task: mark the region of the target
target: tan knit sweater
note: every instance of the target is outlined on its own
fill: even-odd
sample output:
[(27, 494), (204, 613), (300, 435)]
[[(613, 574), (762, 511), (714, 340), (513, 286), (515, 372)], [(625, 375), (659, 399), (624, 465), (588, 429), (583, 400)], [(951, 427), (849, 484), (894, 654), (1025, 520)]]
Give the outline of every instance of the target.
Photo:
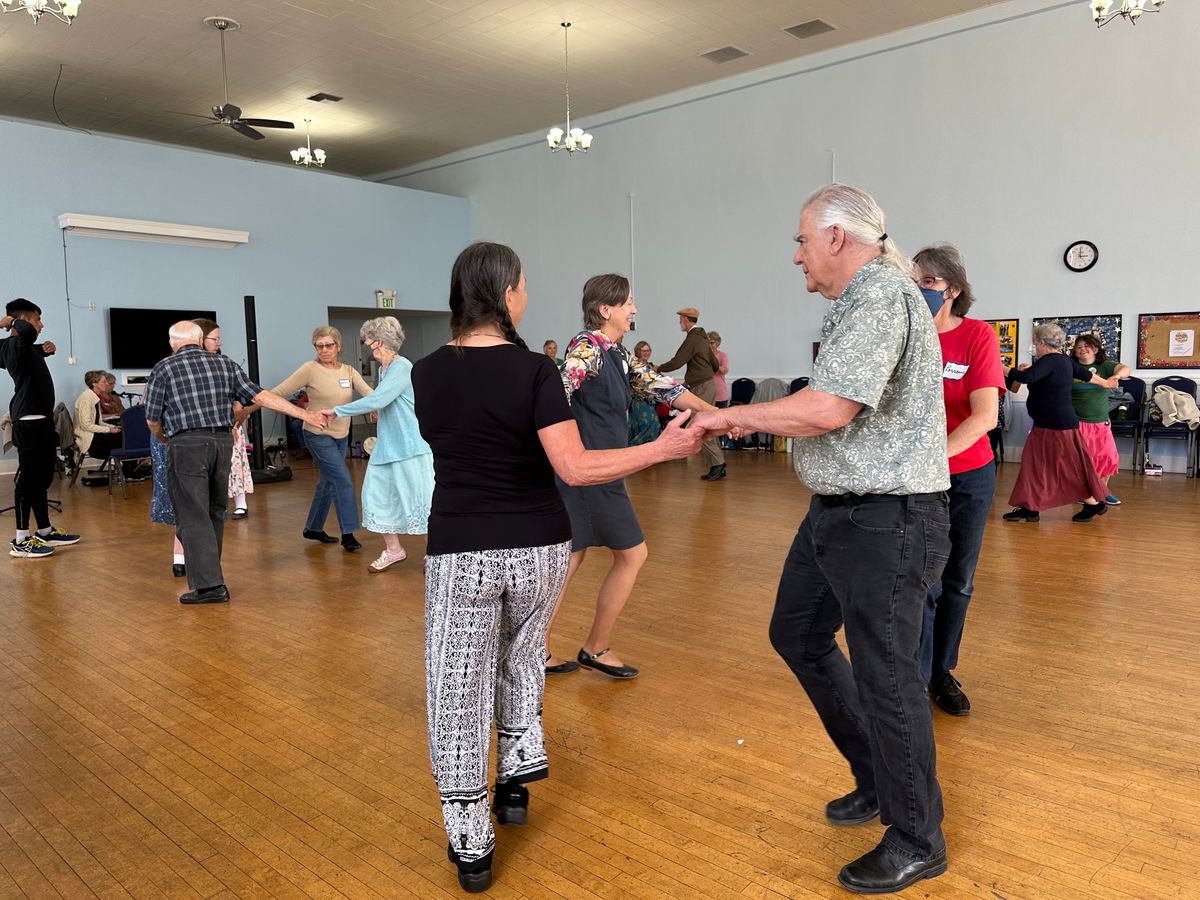
[[(309, 410), (318, 411), (349, 403), (356, 392), (360, 396), (370, 395), (373, 391), (354, 367), (341, 362), (336, 368), (326, 368), (314, 359), (303, 364), (287, 379), (270, 390), (285, 399), (304, 389), (309, 394)], [(322, 432), (305, 423), (304, 431), (323, 434), (339, 439), (348, 436), (351, 420), (347, 418), (337, 418)]]

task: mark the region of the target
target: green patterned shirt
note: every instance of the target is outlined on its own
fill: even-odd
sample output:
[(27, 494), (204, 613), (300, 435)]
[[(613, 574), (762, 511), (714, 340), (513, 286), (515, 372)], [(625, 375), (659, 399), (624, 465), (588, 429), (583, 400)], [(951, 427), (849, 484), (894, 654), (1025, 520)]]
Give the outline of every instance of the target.
[(862, 403), (862, 409), (849, 424), (825, 434), (796, 439), (793, 460), (798, 477), (817, 494), (917, 494), (948, 490), (949, 482), (940, 344), (928, 308), (917, 286), (895, 266), (879, 258), (862, 267), (830, 307), (822, 329), (823, 339), (809, 388)]

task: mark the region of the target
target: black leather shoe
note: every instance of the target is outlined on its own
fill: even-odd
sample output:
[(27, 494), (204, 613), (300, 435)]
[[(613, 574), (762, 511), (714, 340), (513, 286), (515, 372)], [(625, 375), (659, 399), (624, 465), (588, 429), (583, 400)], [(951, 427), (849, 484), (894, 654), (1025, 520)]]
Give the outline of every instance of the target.
[(447, 844), (447, 858), (458, 867), (458, 878), (460, 886), (467, 893), (477, 893), (485, 891), (492, 885), (492, 865), (493, 853), (489, 853), (485, 856), (473, 862), (467, 863), (460, 861), (451, 844)]
[(314, 531), (305, 529), (303, 532), (303, 538), (327, 544), (337, 543), (338, 539), (322, 531)]
[(593, 655), (581, 648), (577, 658), (579, 665), (585, 667), (594, 669), (612, 677), (620, 679), (631, 679), (639, 675), (639, 670), (631, 666), (625, 665), (615, 666), (599, 662), (598, 658), (609, 652), (609, 647)]
[(345, 551), (350, 552), (355, 552), (361, 549), (362, 545), (355, 537), (353, 533), (342, 534), (341, 543)]
[(892, 893), (908, 887), (920, 880), (939, 876), (945, 872), (948, 864), (945, 850), (924, 860), (914, 860), (894, 852), (883, 843), (841, 869), (837, 880), (843, 887), (854, 893), (871, 894)]
[(549, 660), (553, 657), (546, 655), (545, 674), (565, 674), (577, 671), (580, 667), (577, 662), (568, 660), (555, 665), (549, 665)]
[(711, 467), (707, 474), (700, 476), (701, 480), (710, 481), (714, 481), (726, 477), (726, 468), (725, 464), (720, 464)]
[(876, 792), (858, 789), (842, 797), (829, 802), (825, 811), (827, 820), (832, 824), (842, 826), (857, 825), (871, 820), (880, 813)]
[(494, 788), (493, 811), (500, 825), (526, 825), (529, 799), (529, 790), (523, 785), (497, 782)]
[(190, 591), (179, 597), (181, 604), (195, 604), (222, 603), (230, 601), (230, 593), (225, 585), (218, 586)]
[(172, 567), (173, 577), (179, 578), (186, 576), (186, 568), (185, 564), (173, 564)]
[(961, 689), (961, 684), (948, 672), (943, 672), (935, 676), (931, 684), (931, 693), (937, 706), (947, 713), (956, 716), (966, 716), (970, 714), (971, 708), (970, 701)]

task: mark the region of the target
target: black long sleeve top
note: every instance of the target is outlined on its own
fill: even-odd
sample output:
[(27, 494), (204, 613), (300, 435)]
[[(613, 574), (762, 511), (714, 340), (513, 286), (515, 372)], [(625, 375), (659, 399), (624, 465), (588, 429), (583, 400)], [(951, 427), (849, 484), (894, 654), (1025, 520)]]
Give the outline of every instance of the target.
[(1079, 422), (1072, 405), (1072, 385), (1075, 378), (1090, 382), (1092, 373), (1064, 354), (1055, 352), (1042, 355), (1027, 369), (1023, 371), (1012, 369), (1006, 379), (1009, 389), (1015, 383), (1025, 383), (1029, 389), (1027, 411), (1035, 426), (1053, 430), (1078, 430)]
[(14, 394), (10, 403), (10, 412), (13, 421), (28, 416), (51, 416), (55, 403), (55, 393), (53, 381), (47, 365), (41, 345), (36, 344), (37, 332), (33, 325), (18, 318), (12, 322), (12, 336), (0, 343), (0, 365), (9, 372), (14, 382)]

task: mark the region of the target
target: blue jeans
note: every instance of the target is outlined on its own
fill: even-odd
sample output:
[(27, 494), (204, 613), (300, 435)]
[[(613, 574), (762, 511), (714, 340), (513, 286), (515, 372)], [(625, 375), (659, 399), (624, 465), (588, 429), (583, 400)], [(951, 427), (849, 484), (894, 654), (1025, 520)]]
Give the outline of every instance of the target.
[(317, 464), (319, 475), (305, 529), (312, 531), (323, 531), (331, 503), (335, 506), (341, 534), (354, 533), (361, 526), (358, 502), (346, 463), (346, 451), (349, 437), (334, 438), (327, 435), (307, 433), (305, 437), (308, 451)]
[[(949, 547), (949, 518), (944, 494), (905, 496), (815, 496), (784, 564), (770, 628), (771, 644), (796, 675), (837, 748), (848, 761), (859, 788), (877, 793), (882, 822), (888, 826), (883, 843), (909, 858), (924, 859), (944, 850), (942, 793), (937, 778), (931, 709), (917, 659), (921, 635), (924, 596), (941, 575)], [(843, 654), (834, 637), (843, 624), (853, 666)]]
[(967, 611), (973, 591), (973, 582), (986, 524), (995, 490), (996, 477), (995, 462), (991, 462), (977, 469), (952, 475), (949, 495), (950, 531), (951, 550), (941, 580), (932, 586), (926, 598), (920, 656), (922, 675), (926, 683), (930, 682), (934, 673), (949, 672), (956, 668)]
[(303, 429), (303, 422), (299, 419), (293, 418), (289, 420), (289, 427), (297, 449), (307, 449), (306, 442), (306, 434)]

